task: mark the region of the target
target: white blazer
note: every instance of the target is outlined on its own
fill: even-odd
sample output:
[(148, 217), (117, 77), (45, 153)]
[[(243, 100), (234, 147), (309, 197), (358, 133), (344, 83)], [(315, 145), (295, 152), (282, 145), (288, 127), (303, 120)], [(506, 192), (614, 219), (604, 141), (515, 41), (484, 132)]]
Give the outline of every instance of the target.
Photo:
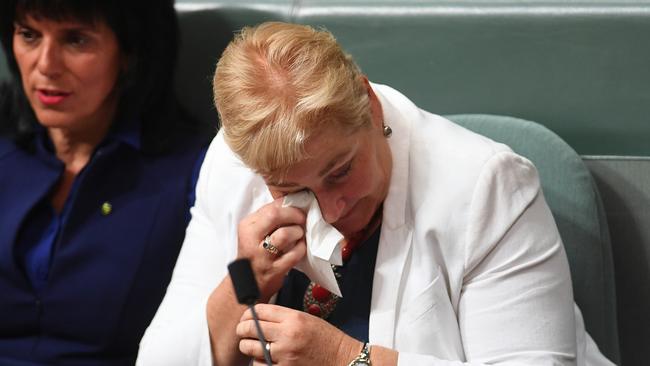
[[(417, 108), (410, 100), (388, 86), (372, 84), (382, 105), (385, 122), (394, 130), (389, 142), (393, 156), (393, 170), (388, 195), (383, 206), (383, 218), (373, 281), (369, 330), (370, 343), (399, 350), (398, 365), (609, 365), (585, 331), (579, 311), (574, 306), (568, 262), (555, 223), (541, 191), (536, 169), (528, 160), (515, 154), (507, 147), (462, 128), (443, 118)], [(138, 365), (212, 365), (205, 307), (210, 294), (227, 273), (226, 265), (236, 257), (238, 221), (272, 199), (262, 179), (247, 168), (227, 146), (220, 132), (210, 146), (199, 177), (195, 207), (167, 294), (141, 342)]]

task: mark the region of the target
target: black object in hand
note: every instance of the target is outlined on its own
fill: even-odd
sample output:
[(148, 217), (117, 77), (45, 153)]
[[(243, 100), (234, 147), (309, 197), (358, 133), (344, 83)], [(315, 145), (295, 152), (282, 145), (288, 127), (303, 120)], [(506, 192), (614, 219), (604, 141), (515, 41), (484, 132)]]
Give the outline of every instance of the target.
[(260, 295), (256, 280), (249, 259), (244, 258), (233, 261), (229, 264), (228, 268), (238, 302), (248, 306), (251, 311), (267, 366), (272, 366), (271, 356), (256, 313), (253, 305), (258, 300)]
[(247, 305), (252, 305), (258, 300), (260, 295), (256, 280), (251, 267), (250, 260), (245, 258), (233, 261), (229, 264), (228, 268), (238, 302)]

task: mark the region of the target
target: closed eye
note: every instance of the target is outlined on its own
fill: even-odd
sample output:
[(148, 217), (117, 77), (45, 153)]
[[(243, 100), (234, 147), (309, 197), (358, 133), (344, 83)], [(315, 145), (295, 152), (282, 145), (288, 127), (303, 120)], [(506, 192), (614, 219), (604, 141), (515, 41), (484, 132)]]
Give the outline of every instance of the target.
[(335, 183), (342, 180), (349, 175), (350, 171), (352, 167), (352, 160), (351, 160), (343, 166), (338, 169), (330, 174), (327, 179), (330, 183)]

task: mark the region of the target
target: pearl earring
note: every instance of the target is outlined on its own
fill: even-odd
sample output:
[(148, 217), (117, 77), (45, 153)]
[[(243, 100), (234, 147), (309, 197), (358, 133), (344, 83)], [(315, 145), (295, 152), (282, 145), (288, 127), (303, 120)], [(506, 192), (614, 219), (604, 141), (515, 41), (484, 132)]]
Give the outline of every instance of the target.
[(389, 126), (385, 124), (383, 124), (383, 135), (387, 138), (391, 137), (392, 133), (392, 128)]

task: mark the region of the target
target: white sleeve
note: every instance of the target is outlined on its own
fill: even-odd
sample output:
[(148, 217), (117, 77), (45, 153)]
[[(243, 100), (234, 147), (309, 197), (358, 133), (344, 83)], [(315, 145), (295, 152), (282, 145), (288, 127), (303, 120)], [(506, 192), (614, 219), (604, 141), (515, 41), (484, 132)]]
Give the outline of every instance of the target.
[(462, 293), (458, 308), (458, 317), (466, 359), (489, 363), (512, 363), (543, 365), (576, 365), (576, 336), (571, 279), (564, 247), (551, 212), (544, 199), (536, 169), (528, 160), (509, 151), (494, 156), (486, 165), (474, 191), (466, 241), (466, 259)]
[(474, 190), (468, 214), (465, 238), (460, 241), (465, 245), (464, 270), (456, 314), (466, 362), (441, 360), (430, 355), (399, 353), (399, 365), (576, 365), (576, 336), (572, 288), (567, 258), (553, 218), (541, 191), (536, 169), (529, 161), (511, 152), (499, 152), (485, 163)]
[(214, 208), (220, 207), (219, 194), (225, 180), (223, 176), (226, 152), (224, 150), (225, 144), (219, 134), (211, 144), (203, 163), (197, 184), (195, 205), (191, 210), (192, 217), (186, 231), (184, 242), (165, 296), (152, 322), (147, 329), (140, 343), (137, 365), (212, 365), (212, 359), (206, 312), (207, 300), (213, 290), (224, 277), (226, 265), (234, 256), (232, 245), (218, 242), (224, 240), (224, 233), (218, 233), (217, 220), (224, 220), (225, 214)]

